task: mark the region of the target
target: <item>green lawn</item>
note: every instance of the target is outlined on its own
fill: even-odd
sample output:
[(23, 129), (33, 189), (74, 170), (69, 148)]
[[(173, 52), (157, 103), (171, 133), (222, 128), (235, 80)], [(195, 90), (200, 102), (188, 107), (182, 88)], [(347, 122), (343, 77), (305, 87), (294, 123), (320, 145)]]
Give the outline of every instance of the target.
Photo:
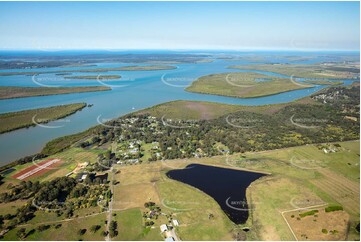
[(127, 241), (146, 240), (151, 241), (158, 240), (162, 240), (162, 236), (160, 234), (159, 226), (157, 226), (153, 229), (147, 229), (144, 227), (142, 214), (139, 208), (135, 208), (133, 209), (129, 209), (124, 211), (120, 211), (116, 212), (116, 216), (113, 216), (113, 219), (117, 221), (118, 227), (118, 235), (112, 239), (116, 240)]

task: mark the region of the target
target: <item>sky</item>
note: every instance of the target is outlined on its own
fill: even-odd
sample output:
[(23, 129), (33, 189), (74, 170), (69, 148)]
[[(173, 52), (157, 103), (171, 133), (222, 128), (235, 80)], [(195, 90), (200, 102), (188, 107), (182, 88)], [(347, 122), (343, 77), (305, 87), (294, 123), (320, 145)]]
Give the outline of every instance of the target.
[(131, 49), (204, 49), (261, 50), (360, 50), (360, 2), (0, 2), (0, 49), (5, 50), (52, 50), (85, 49), (122, 50)]

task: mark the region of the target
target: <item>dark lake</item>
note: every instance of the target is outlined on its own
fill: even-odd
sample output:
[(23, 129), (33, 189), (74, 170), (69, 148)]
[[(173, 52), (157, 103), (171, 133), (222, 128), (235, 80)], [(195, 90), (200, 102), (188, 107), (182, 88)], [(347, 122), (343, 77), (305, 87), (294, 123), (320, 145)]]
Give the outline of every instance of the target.
[(215, 200), (230, 219), (232, 221), (237, 224), (241, 224), (245, 223), (249, 215), (249, 207), (246, 198), (246, 189), (251, 183), (264, 175), (259, 173), (224, 168), (204, 165), (196, 164), (189, 164), (186, 168), (167, 172), (167, 176), (172, 179), (185, 183), (199, 189), (209, 195)]

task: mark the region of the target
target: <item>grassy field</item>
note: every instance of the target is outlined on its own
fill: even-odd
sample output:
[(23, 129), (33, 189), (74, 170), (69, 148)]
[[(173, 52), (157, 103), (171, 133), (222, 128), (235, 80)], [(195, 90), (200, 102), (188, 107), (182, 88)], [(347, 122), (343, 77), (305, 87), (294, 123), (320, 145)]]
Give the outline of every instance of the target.
[(25, 97), (41, 96), (54, 95), (74, 93), (88, 92), (103, 91), (111, 90), (111, 88), (103, 86), (99, 86), (77, 87), (9, 87), (4, 86), (0, 87), (0, 99), (20, 98)]
[[(97, 156), (100, 151), (94, 150), (87, 150), (80, 148), (71, 148), (59, 153), (50, 156), (43, 159), (36, 160), (34, 161), (36, 164), (42, 162), (43, 160), (54, 159), (60, 159), (61, 161), (60, 165), (53, 169), (50, 169), (45, 173), (39, 176), (35, 176), (30, 179), (33, 181), (46, 181), (51, 180), (55, 178), (64, 176), (77, 168), (78, 164), (84, 163), (86, 162), (91, 163), (95, 163), (97, 160)], [(6, 183), (10, 183), (17, 184), (19, 181), (11, 177), (22, 170), (35, 164), (31, 162), (21, 165), (15, 166), (13, 171), (5, 175), (4, 175)], [(2, 192), (6, 187), (1, 186)]]
[(271, 77), (266, 75), (249, 72), (242, 72), (240, 73), (228, 73), (216, 74), (200, 77), (189, 86), (185, 90), (192, 92), (229, 96), (241, 98), (248, 98), (266, 96), (284, 92), (311, 87), (313, 85), (301, 84), (298, 85), (289, 79)]
[[(40, 224), (24, 226), (26, 229), (26, 233), (28, 234), (24, 240), (31, 240), (35, 241), (39, 240), (52, 241), (57, 241), (66, 240), (70, 241), (77, 240), (95, 240), (99, 241), (105, 239), (101, 233), (105, 230), (104, 221), (105, 223), (105, 214), (99, 214), (99, 215), (82, 218), (78, 218), (73, 220), (67, 221), (61, 221), (54, 223), (49, 223), (50, 227), (47, 230), (40, 232), (37, 228)], [(4, 236), (3, 240), (7, 240), (11, 241), (20, 240), (15, 233), (21, 228), (17, 228), (12, 230)], [(90, 227), (94, 225), (101, 225), (100, 229), (94, 233), (90, 231)], [(81, 229), (85, 229), (86, 231), (84, 235), (79, 235), (78, 232)], [(59, 228), (56, 227), (57, 224)]]
[(286, 213), (284, 215), (286, 219), (293, 229), (296, 236), (299, 240), (308, 240), (315, 241), (313, 240), (328, 241), (341, 241), (346, 239), (347, 232), (349, 219), (349, 215), (343, 211), (330, 212), (326, 213), (323, 206), (314, 208), (315, 214), (302, 217), (299, 211), (294, 211)]
[(130, 209), (123, 211), (119, 211), (115, 212), (116, 216), (112, 216), (114, 220), (117, 221), (118, 227), (118, 235), (112, 240), (123, 241), (135, 241), (142, 240), (153, 241), (157, 241), (162, 240), (162, 236), (160, 235), (160, 231), (158, 227), (150, 228), (148, 229), (144, 227), (142, 215), (141, 210), (137, 208)]
[(85, 76), (65, 76), (64, 79), (86, 79), (95, 80), (93, 79), (97, 80), (98, 78), (102, 80), (107, 79), (118, 79), (122, 77), (119, 75), (87, 75)]
[(248, 190), (248, 199), (252, 201), (255, 205), (251, 218), (248, 222), (257, 230), (255, 237), (262, 239), (285, 240), (295, 239), (285, 225), (280, 213), (286, 210), (324, 204), (341, 204), (350, 216), (350, 229), (347, 235), (349, 240), (358, 239), (359, 235), (355, 231), (355, 227), (359, 220), (360, 209), (359, 204), (359, 190), (360, 186), (359, 181), (359, 142), (340, 142), (342, 149), (336, 153), (326, 154), (315, 145), (311, 145), (278, 150), (262, 152), (255, 154), (250, 153), (245, 155), (246, 159), (241, 160), (236, 158), (227, 161), (229, 164), (246, 169), (252, 169), (271, 172), (272, 176), (254, 182)]
[[(255, 240), (295, 240), (280, 212), (292, 209), (325, 204), (341, 204), (350, 216), (350, 229), (347, 235), (349, 239), (358, 239), (354, 228), (358, 221), (359, 211), (359, 192), (351, 192), (348, 188), (359, 187), (359, 161), (358, 157), (359, 151), (359, 141), (340, 142), (341, 148), (337, 153), (326, 154), (315, 145), (311, 145), (264, 152), (243, 154), (247, 158), (240, 158), (239, 154), (228, 157), (216, 157), (210, 158), (166, 161), (119, 168), (121, 172), (117, 179), (124, 186), (135, 187), (134, 184), (154, 184), (164, 211), (172, 211), (177, 214), (177, 219), (184, 225), (177, 228), (177, 232), (183, 240), (199, 240), (229, 239), (232, 235), (228, 232), (238, 228), (228, 220), (213, 199), (196, 189), (184, 184), (170, 180), (163, 175), (167, 170), (184, 167), (191, 163), (197, 163), (272, 173), (271, 174), (254, 182), (247, 191), (247, 197), (252, 210), (250, 217), (245, 226), (250, 227), (251, 231), (246, 233), (249, 240)], [(316, 184), (325, 180), (337, 184), (338, 190), (329, 190)], [(139, 189), (125, 189), (120, 195), (133, 197), (132, 192), (139, 194)], [(217, 220), (214, 224), (209, 222), (208, 218), (204, 217), (208, 213), (216, 214)], [(137, 203), (124, 208), (134, 208), (141, 207), (141, 200)], [(339, 199), (346, 195), (350, 198), (346, 200)], [(339, 236), (346, 236), (345, 232), (340, 232)], [(116, 198), (121, 188), (115, 193)], [(143, 186), (148, 192), (151, 186), (147, 188)], [(293, 161), (294, 156), (299, 161)], [(356, 202), (350, 204), (350, 199)], [(142, 199), (147, 201), (147, 196)], [(317, 166), (321, 169), (313, 169)], [(352, 165), (347, 165), (347, 161)]]
[[(51, 121), (60, 119), (70, 115), (86, 107), (86, 103), (77, 103), (74, 104), (55, 106), (44, 108), (34, 109), (22, 111), (8, 113), (0, 114), (0, 133), (3, 133), (22, 128), (34, 126), (38, 124), (42, 124), (47, 123)], [(59, 125), (65, 125), (65, 122), (59, 122)]]
[[(144, 211), (143, 203), (152, 201), (161, 206), (163, 212), (172, 213), (174, 218), (178, 219), (182, 225), (177, 228), (177, 234), (184, 240), (232, 240), (230, 231), (235, 227), (222, 211), (217, 203), (210, 197), (196, 189), (182, 183), (171, 180), (166, 177), (165, 172), (171, 168), (161, 162), (153, 162), (153, 163), (129, 166), (124, 167), (116, 166), (120, 173), (116, 175), (115, 180), (119, 181), (119, 185), (115, 185), (113, 209), (125, 209), (131, 213), (139, 213), (136, 211)], [(140, 239), (145, 240), (147, 239), (154, 240), (146, 236), (144, 238), (138, 237), (142, 228), (138, 227), (136, 234), (130, 235), (126, 234), (119, 238)], [(155, 229), (158, 236), (153, 239), (159, 239), (159, 227), (162, 223), (166, 223), (165, 217), (161, 216), (155, 223)], [(172, 167), (182, 167), (187, 164), (180, 160), (170, 162)], [(214, 214), (214, 219), (210, 222), (207, 215), (211, 213)], [(152, 228), (149, 233), (153, 232)], [(129, 220), (130, 218), (123, 218)]]
[(346, 65), (341, 68), (339, 66), (335, 67), (328, 66), (320, 64), (309, 65), (295, 64), (258, 64), (256, 65), (243, 65), (231, 66), (229, 67), (234, 69), (249, 70), (258, 70), (263, 71), (274, 72), (289, 76), (304, 78), (321, 78), (342, 79), (346, 79), (359, 77), (359, 66), (357, 69), (354, 65), (348, 66)]
[[(355, 231), (355, 227), (359, 220), (359, 141), (338, 142), (340, 148), (334, 153), (324, 153), (320, 145), (311, 145), (268, 151), (219, 156), (199, 159), (184, 159), (160, 161), (127, 166), (115, 165), (114, 168), (119, 171), (113, 178), (120, 183), (114, 186), (113, 217), (118, 223), (118, 235), (115, 240), (162, 240), (158, 226), (168, 221), (163, 215), (155, 221), (154, 228), (144, 228), (144, 220), (141, 215), (145, 210), (144, 203), (152, 201), (159, 205), (164, 213), (171, 214), (181, 225), (175, 229), (177, 234), (182, 240), (232, 240), (235, 231), (240, 231), (250, 240), (296, 240), (282, 215), (288, 220), (294, 212), (287, 212), (291, 210), (306, 212), (313, 209), (300, 210), (312, 206), (342, 205), (345, 215), (350, 220), (350, 226), (347, 232), (345, 226), (337, 227), (327, 221), (331, 213), (315, 218), (311, 216), (307, 216), (298, 221), (290, 221), (291, 227), (297, 235), (317, 239), (328, 237), (318, 229), (324, 227), (330, 231), (334, 228), (338, 231), (338, 235), (330, 233), (328, 238), (343, 238), (347, 235), (347, 240), (356, 240), (360, 237)], [(231, 222), (213, 199), (201, 191), (183, 183), (169, 179), (165, 174), (169, 170), (182, 168), (191, 163), (195, 163), (268, 173), (268, 175), (252, 183), (247, 190), (247, 199), (250, 209), (250, 216), (245, 225), (236, 225)], [(30, 221), (25, 227), (29, 231), (43, 221), (52, 224), (62, 223), (61, 229), (51, 228), (43, 232), (36, 231), (25, 239), (49, 240), (60, 239), (64, 240), (75, 239), (103, 240), (99, 231), (93, 235), (89, 230), (90, 226), (96, 224), (103, 224), (105, 214), (98, 215), (84, 219), (80, 218), (69, 221), (63, 221), (54, 214), (43, 213)], [(51, 157), (57, 157), (69, 162), (58, 170), (48, 173), (48, 177), (38, 178), (42, 181), (58, 177), (75, 168), (74, 163), (86, 161), (95, 162), (97, 151), (78, 148), (72, 148)], [(0, 204), (0, 208), (13, 210), (22, 205), (15, 203)], [(14, 240), (18, 228), (5, 235), (4, 239)], [(84, 216), (98, 212), (96, 208), (88, 211), (78, 212), (79, 216)], [(82, 236), (78, 236), (77, 231), (82, 228), (88, 231)], [(5, 184), (1, 185), (1, 190), (10, 182), (9, 175), (5, 179)], [(64, 235), (60, 234), (63, 228), (69, 229), (68, 233)], [(250, 228), (249, 232), (242, 232), (243, 227)], [(208, 214), (213, 214), (214, 218), (209, 221)], [(56, 237), (49, 237), (51, 233), (56, 233)], [(335, 213), (336, 218), (342, 218)]]

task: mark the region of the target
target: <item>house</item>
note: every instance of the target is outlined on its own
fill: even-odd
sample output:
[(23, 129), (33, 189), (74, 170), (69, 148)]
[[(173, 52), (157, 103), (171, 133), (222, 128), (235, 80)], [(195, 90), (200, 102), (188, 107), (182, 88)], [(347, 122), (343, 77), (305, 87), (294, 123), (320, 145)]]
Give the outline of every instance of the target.
[(168, 228), (166, 224), (162, 224), (160, 227), (161, 233), (165, 232), (169, 229)]
[(174, 219), (172, 221), (174, 226), (179, 226), (179, 224), (178, 220)]

